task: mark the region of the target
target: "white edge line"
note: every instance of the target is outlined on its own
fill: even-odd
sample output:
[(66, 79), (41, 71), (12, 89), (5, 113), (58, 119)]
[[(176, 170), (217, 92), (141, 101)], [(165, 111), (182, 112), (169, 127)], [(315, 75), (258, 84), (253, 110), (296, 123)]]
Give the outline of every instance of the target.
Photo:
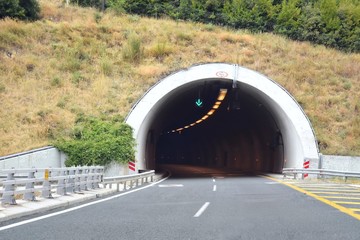
[(0, 227), (0, 231), (6, 230), (12, 228), (30, 223), (38, 221), (55, 216), (80, 209), (86, 207), (96, 204), (111, 200), (125, 195), (145, 189), (153, 186), (166, 180), (170, 177), (170, 175), (165, 178), (158, 181), (150, 184), (146, 186), (138, 188), (122, 193), (107, 198), (92, 202), (60, 211), (42, 216), (30, 219), (16, 223)]
[(208, 206), (209, 206), (210, 202), (208, 202), (204, 203), (204, 204), (193, 217), (200, 217), (204, 211), (205, 211)]

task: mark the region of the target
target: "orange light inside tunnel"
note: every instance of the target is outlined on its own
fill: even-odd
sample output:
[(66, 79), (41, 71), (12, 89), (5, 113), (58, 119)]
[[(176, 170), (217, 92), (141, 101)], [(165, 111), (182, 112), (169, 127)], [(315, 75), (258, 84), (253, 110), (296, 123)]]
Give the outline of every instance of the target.
[(218, 109), (221, 103), (220, 101), (219, 101), (215, 103), (213, 107), (213, 109)]
[(216, 111), (213, 109), (211, 110), (206, 114), (210, 116), (211, 115)]
[(220, 101), (224, 100), (225, 97), (227, 93), (227, 89), (220, 89), (220, 92), (218, 97), (217, 100)]
[(184, 128), (179, 128), (175, 130), (170, 131), (173, 132), (180, 132), (184, 129), (189, 129), (187, 128), (192, 127), (195, 125), (200, 123), (205, 120), (210, 116), (214, 114), (214, 113), (220, 106), (222, 102), (225, 98), (227, 93), (227, 89), (220, 89), (219, 94), (217, 98), (217, 100), (210, 111), (200, 119), (195, 122), (183, 127)]
[(210, 116), (206, 115), (200, 119), (205, 120)]

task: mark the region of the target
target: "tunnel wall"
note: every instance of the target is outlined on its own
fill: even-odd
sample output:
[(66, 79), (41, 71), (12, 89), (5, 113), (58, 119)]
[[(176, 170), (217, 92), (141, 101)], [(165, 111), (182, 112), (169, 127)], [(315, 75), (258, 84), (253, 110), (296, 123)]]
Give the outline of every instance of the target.
[(261, 101), (269, 111), (281, 131), (284, 144), (284, 161), (283, 166), (277, 167), (294, 167), (301, 168), (305, 159), (319, 159), (318, 147), (314, 133), (309, 120), (300, 106), (292, 96), (287, 91), (274, 81), (254, 71), (235, 65), (223, 63), (211, 63), (191, 67), (177, 72), (164, 78), (151, 88), (137, 103), (126, 118), (126, 123), (133, 127), (134, 131), (134, 136), (137, 143), (136, 155), (137, 169), (148, 169), (154, 167), (155, 155), (151, 153), (146, 153), (147, 146), (149, 143), (148, 134), (151, 129), (153, 136), (158, 136), (158, 132), (160, 123), (150, 126), (154, 121), (156, 114), (169, 96), (184, 85), (206, 79), (220, 79), (240, 82), (247, 92), (261, 100)]

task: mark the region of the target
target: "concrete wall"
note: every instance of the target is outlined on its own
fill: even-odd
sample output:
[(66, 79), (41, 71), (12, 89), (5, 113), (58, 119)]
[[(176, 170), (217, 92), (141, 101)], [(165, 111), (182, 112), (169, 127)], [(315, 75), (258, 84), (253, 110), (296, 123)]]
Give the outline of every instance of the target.
[[(61, 167), (65, 167), (66, 155), (54, 147), (46, 147), (42, 148), (36, 149), (33, 150), (16, 154), (0, 157), (0, 169), (21, 168), (29, 168), (36, 167), (34, 168)], [(314, 159), (310, 159), (310, 168), (314, 169), (319, 168), (331, 170), (345, 171), (354, 172), (360, 172), (360, 157), (345, 156), (327, 155), (321, 155), (320, 160)], [(105, 176), (112, 176), (125, 175), (129, 174), (129, 171), (127, 165), (120, 165), (115, 163), (105, 167)]]
[(43, 148), (35, 149), (33, 150), (16, 154), (0, 157), (0, 169), (23, 168), (33, 168), (31, 167), (40, 168), (45, 168), (52, 167), (56, 168), (61, 167), (65, 167), (65, 161), (66, 157), (65, 154), (60, 152), (57, 148), (53, 147), (45, 147)]
[[(45, 147), (11, 155), (0, 157), (0, 169), (23, 168), (50, 168), (48, 167), (56, 168), (65, 167), (66, 155), (54, 147), (48, 146), (50, 147)], [(113, 163), (105, 167), (105, 176), (117, 176), (130, 174), (127, 165), (122, 165)]]
[(319, 167), (323, 169), (354, 172), (360, 172), (360, 157), (348, 156), (325, 155), (324, 155), (323, 155), (319, 163)]

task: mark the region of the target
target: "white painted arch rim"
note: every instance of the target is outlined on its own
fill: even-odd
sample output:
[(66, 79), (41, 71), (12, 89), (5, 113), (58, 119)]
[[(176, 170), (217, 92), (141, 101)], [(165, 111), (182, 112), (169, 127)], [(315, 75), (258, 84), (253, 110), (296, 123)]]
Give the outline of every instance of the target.
[(239, 82), (253, 96), (261, 100), (262, 104), (268, 108), (281, 131), (284, 143), (286, 146), (284, 150), (284, 167), (292, 167), (301, 168), (305, 159), (314, 160), (319, 160), (319, 155), (318, 146), (314, 131), (308, 118), (303, 110), (294, 97), (276, 82), (257, 72), (237, 65), (225, 63), (207, 63), (183, 69), (164, 78), (147, 91), (139, 101), (134, 106), (128, 115), (126, 121), (134, 130), (134, 137), (137, 143), (135, 159), (136, 157), (137, 169), (146, 169), (145, 148), (147, 135), (151, 121), (157, 116), (154, 116), (156, 112), (161, 106), (169, 95), (175, 90), (189, 84), (211, 79), (216, 80), (220, 79)]

